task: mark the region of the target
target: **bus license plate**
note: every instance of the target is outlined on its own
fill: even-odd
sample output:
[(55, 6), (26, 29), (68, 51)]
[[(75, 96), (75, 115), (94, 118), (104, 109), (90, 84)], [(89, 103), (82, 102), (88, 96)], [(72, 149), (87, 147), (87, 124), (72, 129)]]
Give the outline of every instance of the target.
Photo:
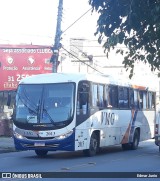
[(45, 146), (45, 143), (34, 143), (34, 146), (38, 147), (42, 147)]

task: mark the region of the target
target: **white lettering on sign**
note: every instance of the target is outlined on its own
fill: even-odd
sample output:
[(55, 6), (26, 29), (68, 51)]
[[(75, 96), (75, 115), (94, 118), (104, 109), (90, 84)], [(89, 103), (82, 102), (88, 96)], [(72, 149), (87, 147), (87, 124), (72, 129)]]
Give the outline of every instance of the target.
[(23, 67), (22, 70), (40, 70), (40, 67)]
[(52, 67), (44, 67), (44, 70), (52, 70)]
[(7, 66), (9, 67), (5, 66), (3, 66), (3, 70), (9, 70), (13, 71), (14, 70), (18, 70), (18, 67), (15, 66), (11, 67)]
[(22, 79), (29, 76), (30, 75), (21, 74), (17, 74), (17, 79), (16, 79), (18, 83), (21, 79)]
[(15, 81), (14, 76), (8, 76), (8, 82), (14, 82)]
[(16, 54), (25, 53), (30, 53), (28, 54), (33, 53), (42, 53), (40, 54), (52, 53), (52, 50), (48, 48), (49, 49), (45, 48), (47, 49), (34, 49), (30, 48), (26, 49), (24, 48), (10, 49), (6, 48), (8, 49), (3, 49), (3, 52), (6, 53), (18, 53)]
[(17, 74), (15, 78), (15, 76), (8, 76), (8, 81), (7, 79), (8, 83), (16, 81), (19, 82), (22, 81), (20, 80), (26, 77), (30, 76), (32, 75), (24, 74)]
[(17, 83), (9, 82), (4, 82), (4, 85), (3, 83), (4, 88), (7, 88), (5, 89), (9, 88), (16, 89), (18, 85)]

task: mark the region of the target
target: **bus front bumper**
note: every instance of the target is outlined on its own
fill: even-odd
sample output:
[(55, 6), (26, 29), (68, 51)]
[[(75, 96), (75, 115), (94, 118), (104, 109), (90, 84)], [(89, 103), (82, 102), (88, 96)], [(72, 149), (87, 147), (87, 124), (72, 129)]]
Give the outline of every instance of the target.
[(51, 151), (63, 150), (64, 151), (74, 151), (75, 146), (74, 143), (74, 135), (73, 133), (70, 137), (60, 140), (54, 140), (50, 139), (46, 140), (47, 139), (43, 140), (37, 140), (23, 139), (19, 139), (14, 136), (14, 143), (16, 150), (37, 150), (41, 149)]

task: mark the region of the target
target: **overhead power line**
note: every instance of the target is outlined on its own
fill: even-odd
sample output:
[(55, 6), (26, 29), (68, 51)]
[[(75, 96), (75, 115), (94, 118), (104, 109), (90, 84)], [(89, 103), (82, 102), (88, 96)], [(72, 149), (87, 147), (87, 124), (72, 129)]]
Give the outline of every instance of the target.
[(76, 56), (70, 52), (62, 46), (63, 51), (64, 50), (75, 58), (80, 62), (86, 65), (92, 69), (100, 73), (100, 74), (104, 74), (98, 70), (90, 65), (81, 60)]
[(68, 30), (70, 28), (77, 22), (90, 11), (91, 11), (92, 8), (91, 8), (88, 10), (83, 14), (75, 21), (67, 28), (63, 31), (62, 30), (62, 34)]

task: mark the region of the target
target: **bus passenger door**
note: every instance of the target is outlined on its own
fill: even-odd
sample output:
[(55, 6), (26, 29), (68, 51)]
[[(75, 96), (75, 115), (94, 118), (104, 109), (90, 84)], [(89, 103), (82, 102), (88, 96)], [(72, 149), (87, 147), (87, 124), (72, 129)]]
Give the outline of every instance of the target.
[(75, 139), (75, 150), (81, 150), (86, 149), (87, 145), (88, 130), (87, 123), (90, 114), (89, 107), (89, 93), (90, 87), (89, 82), (85, 81), (81, 81), (78, 86), (77, 100), (76, 111), (76, 122)]
[(76, 114), (77, 116), (76, 115), (77, 119), (77, 124), (79, 124), (85, 121), (86, 121), (86, 120), (89, 116), (89, 92), (90, 86), (88, 82), (87, 81), (84, 81), (80, 82), (78, 87), (77, 102)]

